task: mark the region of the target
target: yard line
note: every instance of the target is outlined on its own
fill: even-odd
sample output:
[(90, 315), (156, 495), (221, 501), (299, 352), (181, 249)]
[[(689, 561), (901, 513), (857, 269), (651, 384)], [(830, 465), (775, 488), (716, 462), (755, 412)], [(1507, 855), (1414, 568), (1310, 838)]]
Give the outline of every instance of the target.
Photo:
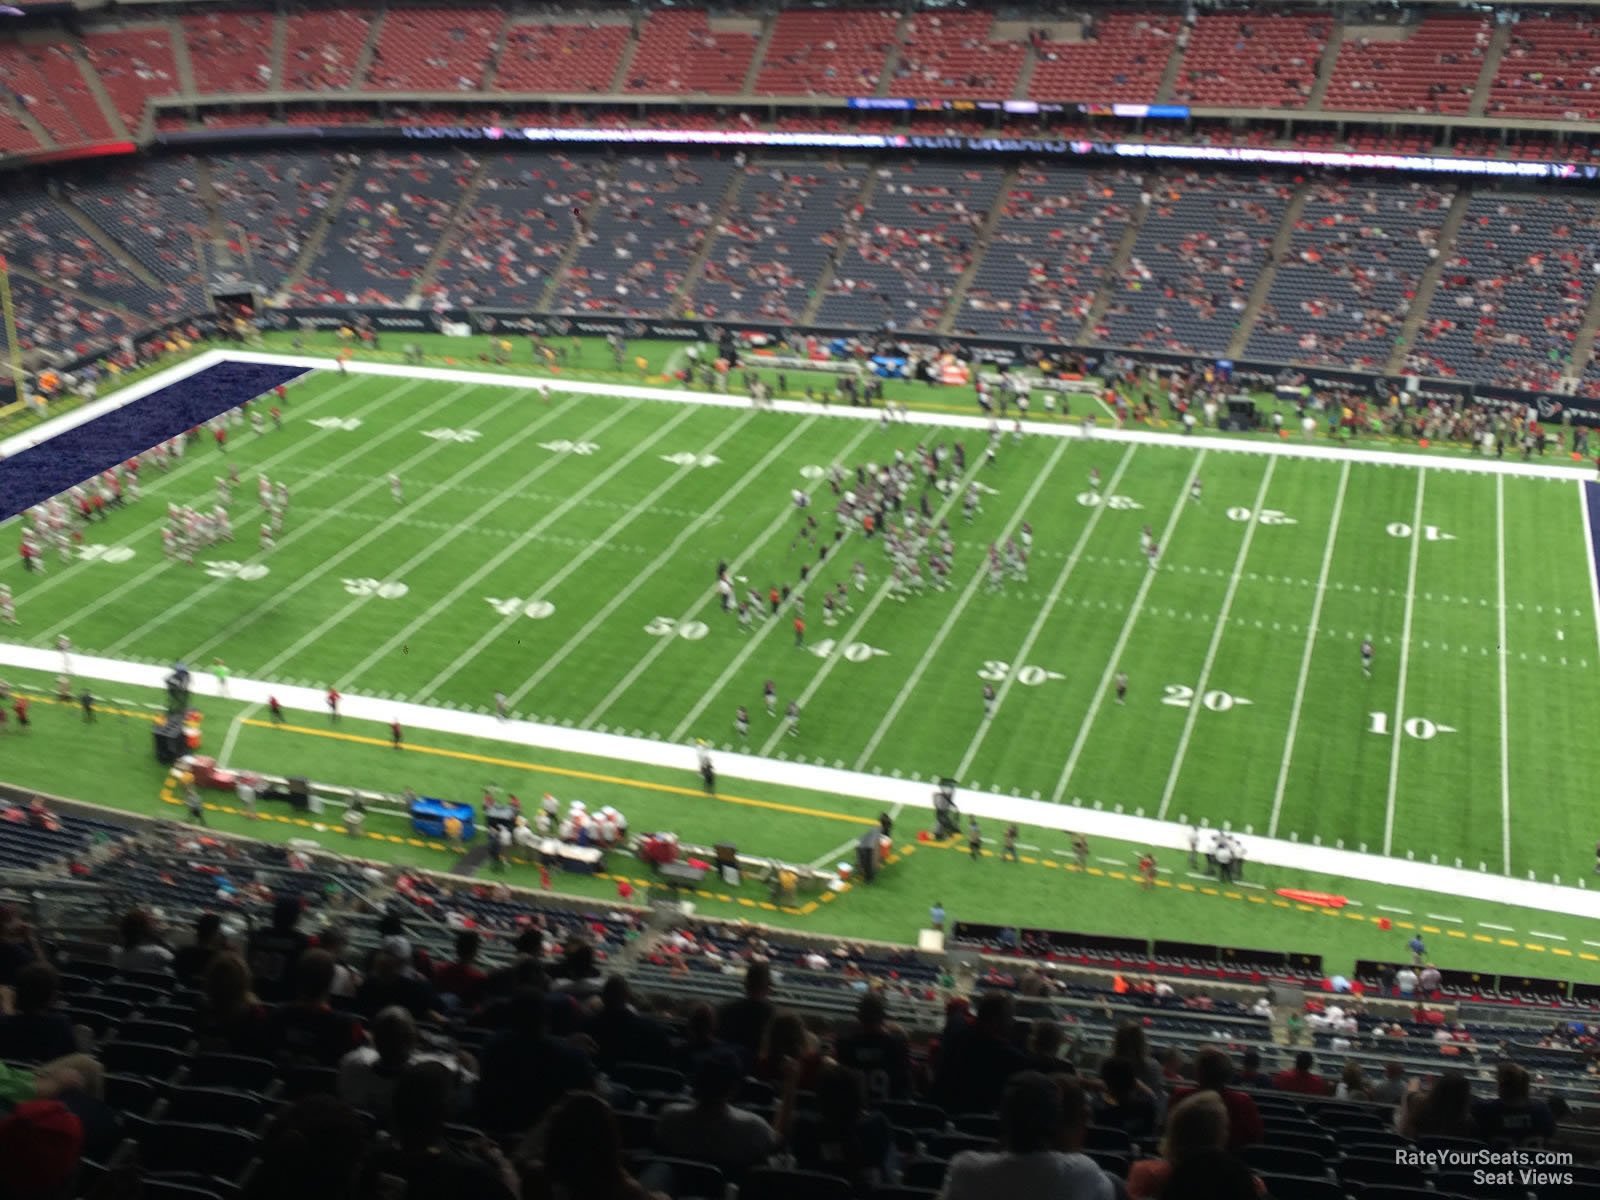
[(727, 489), (715, 504), (697, 517), (649, 564), (637, 573), (627, 587), (618, 592), (575, 634), (559, 649), (549, 656), (536, 672), (507, 698), (512, 705), (528, 694), (553, 670), (580, 646), (623, 604), (641, 587), (655, 579), (658, 571), (672, 559), (689, 539), (716, 518), (717, 514), (771, 467), (819, 418), (812, 416), (795, 425), (791, 433), (759, 460), (732, 487)]
[[(582, 720), (580, 728), (589, 729), (666, 650), (674, 638), (664, 637), (658, 639), (633, 667)], [(761, 623), (729, 666), (713, 690), (678, 728), (685, 729), (709, 704), (714, 695), (749, 657), (779, 622), (769, 618)], [(758, 548), (793, 520), (792, 510), (784, 509), (766, 528), (729, 566), (729, 576), (736, 576), (739, 568), (748, 562)], [(843, 465), (873, 431), (874, 427), (867, 425), (833, 457), (833, 465)], [(703, 593), (679, 619), (680, 623), (691, 620), (715, 598), (714, 589)], [(846, 528), (846, 536), (836, 547), (835, 554), (840, 554), (858, 526), (851, 522)], [(825, 476), (820, 476), (803, 489), (808, 495), (822, 487)], [(682, 737), (682, 732), (673, 735), (674, 742)]]
[[(887, 575), (869, 598), (863, 609), (843, 635), (837, 639), (835, 649), (826, 659), (795, 701), (802, 712), (843, 657), (842, 648), (857, 638), (877, 609), (890, 595), (892, 575)], [(930, 523), (935, 529), (961, 499), (982, 469), (984, 455), (974, 452), (972, 464), (958, 486), (952, 489), (935, 511)], [(780, 721), (760, 750), (761, 755), (770, 755), (788, 728), (788, 721)], [(709, 703), (710, 693), (701, 703)], [(1059, 449), (1054, 456), (1059, 458)]]
[[(308, 478), (312, 481), (340, 470), (391, 437), (427, 419), (456, 396), (472, 389), (464, 386), (410, 418), (399, 422), (374, 439), (366, 440)], [(175, 563), (163, 560), (130, 581), (110, 590), (97, 601), (68, 615), (68, 620), (80, 619), (138, 589), (148, 580), (175, 567)], [(218, 580), (191, 593), (182, 603), (148, 622), (133, 634), (121, 638), (103, 651), (106, 656), (113, 656), (134, 637), (160, 626), (174, 613), (185, 608), (196, 599), (222, 585), (222, 581)], [(46, 639), (64, 627), (64, 623), (46, 632)], [(363, 412), (382, 406), (385, 401), (377, 400)], [(296, 537), (298, 530), (283, 539), (285, 543)], [(241, 519), (240, 531), (245, 532), (246, 523)], [(258, 556), (240, 556), (247, 561), (251, 561)]]
[(821, 871), (829, 868), (830, 864), (837, 862), (840, 856), (853, 851), (860, 841), (860, 834), (846, 840), (836, 847), (820, 856), (807, 865), (809, 870), (816, 871)]
[(1591, 523), (1593, 516), (1589, 499), (1590, 490), (1586, 482), (1580, 481), (1578, 485), (1578, 494), (1583, 515), (1581, 527), (1585, 543), (1585, 555), (1589, 566), (1588, 581), (1591, 593), (1593, 618), (1595, 623), (1597, 645), (1600, 645), (1600, 563), (1597, 559), (1597, 548), (1593, 534), (1594, 527)]
[(1500, 775), (1502, 816), (1503, 872), (1509, 875), (1511, 868), (1511, 802), (1509, 758), (1508, 661), (1508, 641), (1506, 609), (1505, 497), (1504, 476), (1496, 476), (1496, 516), (1498, 656), (1500, 736)]
[(1300, 670), (1292, 703), (1284, 749), (1275, 790), (1268, 831), (1269, 838), (1276, 835), (1306, 690), (1335, 548), (1341, 515), (1351, 471), (1351, 463), (1346, 461), (1342, 467), (1326, 544), (1315, 592), (1313, 608), (1310, 616)]
[[(1019, 649), (1011, 659), (1013, 665), (997, 692), (993, 707), (996, 713), (1000, 711), (1016, 681), (1017, 673), (1029, 660), (1029, 656), (1044, 628), (1101, 517), (1110, 506), (1105, 502), (1095, 507), (1073, 547)], [(958, 780), (965, 779), (994, 723), (986, 718), (972, 738), (953, 775)], [(1121, 481), (1137, 447), (1130, 446), (1119, 462), (1113, 475), (1104, 487), (1104, 496), (1114, 496)], [(861, 770), (863, 763), (857, 762), (856, 769)]]
[(1411, 910), (1379, 904), (1376, 907), (1381, 911), (1387, 912), (1393, 914), (1410, 916), (1412, 914)]
[(1430, 919), (1448, 923), (1458, 924), (1462, 924), (1463, 920), (1458, 917), (1440, 914), (1431, 913), (1427, 913), (1426, 916)]
[[(532, 598), (545, 598), (610, 541), (615, 534), (649, 511), (657, 501), (691, 473), (701, 469), (694, 461), (677, 468), (638, 503), (627, 509), (599, 536), (592, 539), (549, 578), (539, 584)], [(515, 623), (523, 618), (520, 611), (500, 618), (464, 652), (437, 674), (410, 698), (414, 702), (424, 702), (438, 688), (471, 662)], [(701, 452), (713, 453), (754, 418), (754, 410), (750, 410), (724, 428)], [(532, 688), (526, 681), (508, 696), (508, 704), (513, 708)], [(630, 589), (654, 575), (654, 568), (662, 561), (659, 557), (654, 563), (638, 572)], [(556, 665), (556, 659), (547, 659), (537, 679)], [(681, 531), (671, 548), (679, 546), (685, 535)], [(569, 642), (562, 652), (563, 657), (575, 643)], [(593, 622), (584, 629), (592, 629)]]
[(1477, 922), (1478, 926), (1482, 928), (1494, 930), (1500, 932), (1512, 932), (1511, 927), (1485, 922)]
[[(1156, 818), (1164, 821), (1171, 803), (1199, 715), (1203, 708), (1200, 699), (1205, 695), (1217, 654), (1228, 627), (1231, 609), (1254, 536), (1261, 523), (1257, 517), (1248, 522), (1219, 614), (1197, 681), (1184, 723), (1179, 742), (1162, 795)], [(1265, 502), (1278, 459), (1270, 457), (1252, 507), (1252, 512), (1258, 514)]]
[(1564, 941), (1568, 940), (1565, 936), (1553, 933), (1543, 932), (1535, 930), (1530, 930), (1528, 935), (1544, 939), (1558, 941)]
[[(931, 642), (908, 677), (898, 688), (894, 700), (878, 725), (855, 763), (854, 769), (862, 771), (906, 703), (910, 700), (922, 678), (985, 579), (988, 570), (980, 558), (971, 578), (940, 626)], [(1015, 525), (1021, 522), (1070, 443), (1063, 438), (1043, 469), (1038, 474), (1021, 501), (1010, 515), (995, 542), (1010, 537)], [(968, 762), (965, 758), (953, 777), (960, 779), (965, 776)], [(980, 729), (980, 734), (990, 724), (986, 718)], [(1015, 662), (1019, 665), (1025, 660), (1019, 657)]]
[[(388, 639), (354, 668), (343, 673), (341, 681), (347, 683), (369, 670), (382, 659), (407, 642), (411, 636), (434, 620), (465, 593), (537, 538), (546, 528), (559, 520), (591, 494), (599, 490), (683, 423), (682, 417), (675, 416), (631, 448), (622, 458), (589, 481), (560, 505), (551, 510), (520, 536), (470, 574), (462, 579), (443, 596)], [(632, 413), (643, 401), (635, 401), (583, 435), (585, 439), (595, 436), (623, 417)], [(622, 521), (611, 527), (602, 537), (607, 537)]]
[[(1148, 569), (1133, 602), (1090, 705), (1080, 724), (1080, 728), (1051, 799), (1058, 804), (1066, 792), (1072, 775), (1127, 645), (1151, 587), (1158, 573), (1158, 569)], [(1188, 476), (1178, 492), (1178, 498), (1160, 539), (1158, 552), (1165, 554), (1170, 548), (1170, 542), (1183, 512), (1190, 504), (1189, 491), (1208, 453), (1202, 448), (1196, 456)]]
[[(186, 454), (184, 462), (151, 481), (144, 489), (144, 496), (148, 498), (163, 484), (174, 480), (191, 466), (205, 469), (205, 464), (218, 461), (208, 456), (202, 457), (197, 451), (192, 457)], [(306, 438), (297, 442), (253, 467), (253, 471), (264, 472), (280, 460), (296, 455), (309, 444), (330, 436), (333, 431), (320, 430)], [(31, 600), (46, 593), (57, 585), (77, 578), (79, 573), (64, 569), (18, 596), (19, 603), (25, 599)], [(160, 521), (148, 521), (118, 541), (109, 544), (115, 546), (128, 546), (149, 535), (160, 533)], [(132, 581), (113, 590), (112, 599), (116, 598), (128, 590), (133, 590), (170, 565), (163, 560), (147, 570)], [(386, 403), (386, 398), (381, 398), (357, 411), (357, 416), (365, 415)], [(354, 384), (347, 384), (335, 389), (324, 397), (310, 399), (304, 407), (309, 407)], [(40, 635), (41, 640), (53, 640), (53, 635), (62, 627), (58, 624)], [(420, 381), (407, 387), (420, 386)], [(141, 473), (149, 476), (149, 469)]]
[(1388, 855), (1392, 852), (1393, 834), (1401, 745), (1404, 734), (1405, 712), (1405, 698), (1414, 607), (1414, 596), (1423, 530), (1423, 506), (1427, 468), (1418, 467), (1417, 492), (1412, 529), (1412, 543), (1406, 590), (1391, 752), (1391, 760), (1388, 780), (1383, 854)]
[[(102, 652), (108, 656), (114, 655), (149, 632), (161, 626), (226, 585), (227, 580), (219, 578), (192, 591), (181, 601), (113, 643)], [(293, 528), (277, 544), (278, 548), (291, 544), (330, 521), (347, 506), (383, 485), (383, 475), (377, 475), (347, 498), (342, 504), (326, 510), (303, 525)], [(327, 468), (325, 474), (332, 474), (393, 436), (391, 430), (349, 452)], [(285, 592), (276, 592), (271, 599), (263, 601), (243, 617), (230, 624), (221, 636), (227, 636), (282, 600)], [(426, 420), (434, 413), (470, 389), (459, 389), (398, 426), (396, 431), (407, 429)], [(402, 472), (441, 451), (447, 443), (430, 441), (428, 446), (393, 469)], [(258, 563), (267, 556), (259, 549), (253, 555), (241, 556), (246, 563)], [(193, 652), (187, 661), (195, 661), (195, 656), (222, 639), (218, 636)], [(510, 401), (503, 401), (490, 410), (491, 414), (509, 405)], [(363, 541), (381, 534), (383, 527), (379, 525)], [(302, 576), (290, 588), (296, 591), (306, 580)], [(325, 561), (314, 574), (318, 575), (329, 566)], [(241, 521), (241, 534), (246, 530)]]

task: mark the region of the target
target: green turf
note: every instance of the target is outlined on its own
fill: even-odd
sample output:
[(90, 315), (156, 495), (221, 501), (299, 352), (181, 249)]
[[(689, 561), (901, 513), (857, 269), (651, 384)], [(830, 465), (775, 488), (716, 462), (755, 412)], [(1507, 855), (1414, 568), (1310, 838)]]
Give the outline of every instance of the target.
[[(48, 647), (63, 633), (82, 651), (154, 662), (225, 660), (235, 673), (480, 710), (502, 689), (519, 713), (580, 726), (733, 747), (735, 707), (752, 710), (750, 750), (915, 779), (957, 773), (965, 786), (1231, 828), (1463, 866), (1576, 883), (1593, 867), (1582, 785), (1600, 765), (1593, 741), (1595, 629), (1577, 483), (1471, 475), (1088, 440), (1006, 439), (994, 467), (979, 467), (981, 432), (966, 437), (972, 474), (990, 490), (970, 527), (950, 508), (958, 561), (951, 591), (899, 600), (881, 594), (887, 566), (878, 546), (852, 531), (810, 581), (807, 646), (796, 647), (787, 614), (744, 635), (711, 596), (715, 565), (724, 558), (761, 593), (815, 562), (789, 498), (792, 487), (815, 489), (817, 518), (831, 536), (831, 493), (810, 468), (883, 459), (950, 431), (556, 393), (546, 406), (535, 392), (328, 374), (293, 389), (283, 431), (230, 440), (244, 480), (232, 503), (238, 543), (205, 552), (193, 569), (163, 560), (159, 527), (168, 501), (213, 505), (224, 458), (206, 449), (146, 485), (146, 499), (89, 531), (89, 558), (26, 577), (14, 559), (0, 563), (24, 623), (15, 638)], [(971, 864), (932, 848), (886, 885), (798, 918), (833, 931), (909, 935), (934, 892), (961, 887)], [(850, 833), (823, 818), (765, 810), (736, 819), (748, 850), (804, 862), (824, 856)], [(1031, 578), (991, 593), (977, 573), (984, 547), (1025, 520), (1034, 528)], [(636, 828), (660, 824), (715, 841), (728, 815), (659, 796), (632, 801)], [(257, 551), (256, 472), (289, 483), (294, 502), (276, 549)], [(1040, 910), (1031, 888), (995, 887), (988, 877), (972, 919), (1033, 920)], [(818, 585), (843, 581), (858, 558), (872, 578), (834, 628), (825, 626)], [(1151, 899), (1150, 933), (1204, 938), (1191, 908)], [(762, 710), (764, 680), (805, 705), (798, 737)], [(59, 788), (91, 798), (103, 775), (89, 761), (59, 767)], [(1048, 923), (1114, 930), (1120, 917), (1072, 902)], [(267, 753), (273, 733), (245, 726), (232, 757)], [(1138, 550), (1147, 523), (1164, 544), (1160, 571), (1151, 572)], [(1373, 678), (1362, 677), (1357, 646), (1369, 633), (1379, 647)], [(1499, 922), (1524, 932), (1566, 930), (1556, 917)], [(810, 797), (797, 807), (873, 815), (842, 800)], [(1240, 901), (1242, 943), (1270, 915)], [(1000, 690), (997, 717), (985, 722), (980, 695), (986, 679)], [(1114, 704), (1108, 682), (1120, 669), (1132, 683), (1126, 705)], [(1499, 590), (1504, 576), (1506, 633), (1502, 698)], [(1088, 503), (1091, 467), (1105, 480), (1103, 501)], [(390, 498), (389, 473), (405, 481), (403, 505)], [(1070, 888), (1094, 882), (1036, 868)], [(1277, 930), (1279, 948), (1317, 949)], [(474, 795), (482, 778), (441, 782)], [(1423, 913), (1438, 897), (1390, 905)], [(1320, 591), (1319, 633), (1306, 638)]]

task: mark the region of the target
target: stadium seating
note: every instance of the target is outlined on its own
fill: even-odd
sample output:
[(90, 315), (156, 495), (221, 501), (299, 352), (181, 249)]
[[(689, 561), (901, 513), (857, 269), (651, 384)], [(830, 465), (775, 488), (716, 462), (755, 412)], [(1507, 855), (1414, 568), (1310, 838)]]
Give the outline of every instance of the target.
[(369, 36), (372, 19), (371, 10), (359, 8), (305, 10), (288, 14), (282, 84), (288, 91), (332, 91), (355, 86), (354, 74), (363, 48)]
[(365, 81), (370, 90), (477, 91), (481, 87), (485, 70), (504, 21), (503, 10), (487, 8), (394, 7), (387, 9)]
[(799, 319), (838, 239), (838, 232), (860, 193), (862, 175), (843, 167), (766, 162), (747, 171), (737, 205), (720, 226), (691, 303), (697, 314), (718, 318), (790, 323)]
[(1212, 14), (1197, 16), (1182, 61), (1174, 98), (1198, 105), (1222, 105), (1251, 108), (1297, 109), (1306, 106), (1329, 35), (1331, 17), (1265, 13), (1246, 16)]
[(273, 40), (273, 15), (266, 12), (241, 12), (212, 11), (185, 14), (180, 18), (197, 91), (202, 95), (266, 91), (272, 86), (272, 66), (270, 59)]
[(1466, 114), (1481, 73), (1493, 26), (1486, 16), (1459, 15), (1429, 16), (1408, 28), (1376, 27), (1347, 29), (1322, 106), (1326, 110), (1347, 110)]
[(817, 317), (820, 324), (872, 329), (927, 329), (936, 326), (956, 283), (971, 261), (979, 225), (996, 197), (1000, 181), (996, 172), (951, 165), (905, 162), (888, 167), (856, 231), (842, 251)]
[(65, 146), (108, 138), (113, 131), (83, 79), (72, 44), (64, 42), (29, 44), (0, 43), (0, 74), (16, 102), (43, 127), (57, 144)]
[(890, 89), (896, 94), (923, 97), (961, 97), (1008, 98), (1014, 93), (1026, 52), (1020, 42), (991, 40), (993, 17), (987, 12), (949, 12), (919, 14), (912, 18), (903, 40)]
[(530, 21), (510, 25), (493, 79), (493, 90), (508, 92), (539, 92), (570, 93), (610, 91), (628, 39), (629, 27), (623, 23), (567, 24)]
[(1104, 102), (1147, 102), (1154, 98), (1173, 51), (1180, 28), (1179, 19), (1169, 13), (1110, 12), (1082, 26), (1080, 41), (1039, 40), (1035, 47), (1037, 61), (1027, 92), (1032, 99)]
[(735, 167), (731, 159), (697, 158), (693, 161), (670, 155), (663, 158), (629, 158), (617, 164), (615, 177), (607, 184), (576, 255), (562, 281), (553, 305), (560, 311), (658, 315), (668, 312), (672, 298), (711, 230), (711, 222)]
[(779, 13), (753, 90), (760, 95), (820, 95), (829, 96), (872, 95), (882, 77), (896, 35), (897, 19), (891, 12), (804, 10)]
[(168, 28), (154, 25), (122, 29), (95, 30), (84, 34), (83, 43), (88, 60), (127, 127), (133, 132), (140, 127), (147, 104), (152, 98), (170, 95), (180, 90), (177, 66)]
[(134, 179), (120, 173), (77, 182), (69, 191), (73, 201), (163, 282), (190, 287), (196, 295), (204, 288), (208, 263), (202, 250), (209, 237), (209, 213), (198, 197), (194, 179), (196, 165), (193, 159), (166, 159), (153, 162)]
[(291, 154), (261, 154), (218, 157), (209, 161), (209, 170), (218, 201), (218, 215), (231, 255), (247, 263), (252, 275), (268, 292), (278, 291), (296, 261), (305, 239), (327, 204), (336, 184), (335, 165), (331, 156), (314, 152)]
[(1440, 191), (1389, 183), (1362, 188), (1343, 182), (1318, 186), (1303, 210), (1248, 345), (1248, 354), (1273, 361), (1383, 369), (1436, 242), (1449, 197)]
[(628, 70), (622, 91), (661, 94), (709, 93), (726, 95), (742, 93), (751, 67), (758, 38), (754, 31), (714, 29), (705, 13), (697, 10), (664, 10), (652, 12), (642, 24), (638, 46)]
[(1276, 180), (1249, 181), (1241, 177), (1211, 178), (1191, 174), (1159, 183), (1128, 263), (1114, 287), (1110, 308), (1095, 333), (1098, 340), (1114, 344), (1188, 353), (1220, 354), (1226, 351), (1239, 315), (1244, 311), (1256, 274), (1262, 266), (1288, 201), (1288, 186)]
[(1511, 117), (1590, 120), (1600, 113), (1600, 98), (1594, 90), (1600, 69), (1600, 23), (1580, 12), (1556, 15), (1522, 16), (1511, 28), (1510, 39), (1489, 92), (1486, 112)]
[(957, 331), (975, 334), (1038, 335), (1074, 341), (1099, 287), (1124, 228), (1140, 202), (1140, 181), (1126, 171), (1092, 171), (1063, 176), (1028, 167), (1019, 174), (1006, 199), (988, 249), (968, 289), (965, 305), (956, 320)]

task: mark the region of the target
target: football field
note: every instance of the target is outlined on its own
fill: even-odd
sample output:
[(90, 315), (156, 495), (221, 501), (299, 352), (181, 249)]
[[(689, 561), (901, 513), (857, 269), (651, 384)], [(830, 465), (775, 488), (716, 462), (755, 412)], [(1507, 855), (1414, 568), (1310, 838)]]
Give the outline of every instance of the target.
[[(144, 499), (92, 527), (74, 561), (28, 576), (14, 557), (0, 566), (22, 621), (9, 640), (146, 662), (226, 663), (233, 674), (488, 712), (501, 691), (517, 714), (555, 724), (715, 746), (905, 778), (955, 777), (966, 787), (1475, 868), (1573, 882), (1590, 871), (1600, 820), (1591, 819), (1585, 788), (1600, 763), (1592, 728), (1597, 705), (1595, 588), (1579, 482), (1380, 463), (1357, 452), (1342, 461), (1075, 437), (1005, 437), (986, 466), (985, 432), (693, 404), (467, 384), (322, 373), (293, 389), (282, 431), (235, 430), (228, 455), (200, 446), (167, 475), (147, 470)], [(957, 545), (950, 589), (900, 596), (892, 587), (882, 539), (836, 522), (828, 474), (960, 439), (968, 451), (960, 486), (928, 497)], [(204, 551), (192, 568), (163, 557), (161, 532), (168, 503), (212, 507), (227, 461), (241, 468), (231, 507), (237, 542)], [(792, 605), (743, 629), (715, 595), (719, 561), (745, 590), (789, 586), (806, 597), (804, 644), (797, 643)], [(1028, 577), (991, 589), (984, 558), (1027, 522), (1033, 531)], [(263, 473), (293, 495), (276, 547), (259, 549), (256, 476)], [(821, 596), (843, 581), (851, 606), (827, 624)], [(806, 513), (816, 517), (827, 557), (798, 535)], [(1146, 525), (1161, 548), (1156, 570), (1140, 551)], [(983, 503), (969, 524), (960, 497), (975, 484)], [(1377, 652), (1367, 678), (1358, 646), (1369, 636)], [(734, 730), (739, 706), (751, 713), (747, 743)], [(776, 687), (777, 716), (763, 704), (765, 681)]]

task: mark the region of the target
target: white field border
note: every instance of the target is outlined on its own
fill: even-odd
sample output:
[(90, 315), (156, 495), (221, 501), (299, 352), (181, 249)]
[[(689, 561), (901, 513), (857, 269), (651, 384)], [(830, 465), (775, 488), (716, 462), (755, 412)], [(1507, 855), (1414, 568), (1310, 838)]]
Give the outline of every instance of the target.
[[(1600, 918), (1600, 892), (1259, 836), (1251, 840), (1251, 862), (1448, 895), (1466, 895), (1585, 918)], [(698, 756), (694, 746), (527, 721), (499, 721), (493, 716), (347, 694), (341, 710), (352, 718), (381, 722), (397, 719), (413, 728), (593, 756), (698, 774)], [(1211, 451), (1575, 482), (1586, 514), (1588, 467), (1440, 456), (1280, 440), (1275, 441), (1096, 428), (1091, 436), (1106, 441)], [(963, 810), (986, 820), (1024, 823), (1063, 832), (1072, 830), (1186, 853), (1189, 829), (1176, 823), (1050, 802), (974, 792), (961, 794)], [(931, 809), (931, 783), (721, 751), (717, 756), (718, 774), (751, 782), (829, 792), (864, 800), (876, 810), (889, 803)], [(544, 385), (561, 392), (744, 409), (744, 397), (637, 385), (615, 385), (468, 370), (406, 366), (353, 360), (345, 365), (348, 374), (527, 389)], [(287, 363), (315, 370), (337, 370), (338, 361), (327, 357), (215, 349), (1, 443), (0, 452), (13, 454), (223, 362)], [(230, 680), (231, 699), (262, 705), (273, 694), (290, 711), (322, 713), (322, 690), (237, 678)], [(136, 686), (161, 688), (166, 668), (76, 654), (74, 672), (82, 677)], [(0, 665), (55, 674), (59, 665), (53, 651), (0, 641)], [(862, 421), (879, 421), (879, 410), (776, 400), (775, 411)], [(988, 420), (976, 415), (918, 412), (917, 424), (984, 431)], [(1077, 423), (1032, 423), (1027, 426), (1030, 436), (1087, 437)], [(1585, 525), (1597, 637), (1600, 642), (1600, 581), (1594, 576), (1595, 550)], [(196, 695), (218, 696), (216, 678), (197, 674), (191, 684)]]

